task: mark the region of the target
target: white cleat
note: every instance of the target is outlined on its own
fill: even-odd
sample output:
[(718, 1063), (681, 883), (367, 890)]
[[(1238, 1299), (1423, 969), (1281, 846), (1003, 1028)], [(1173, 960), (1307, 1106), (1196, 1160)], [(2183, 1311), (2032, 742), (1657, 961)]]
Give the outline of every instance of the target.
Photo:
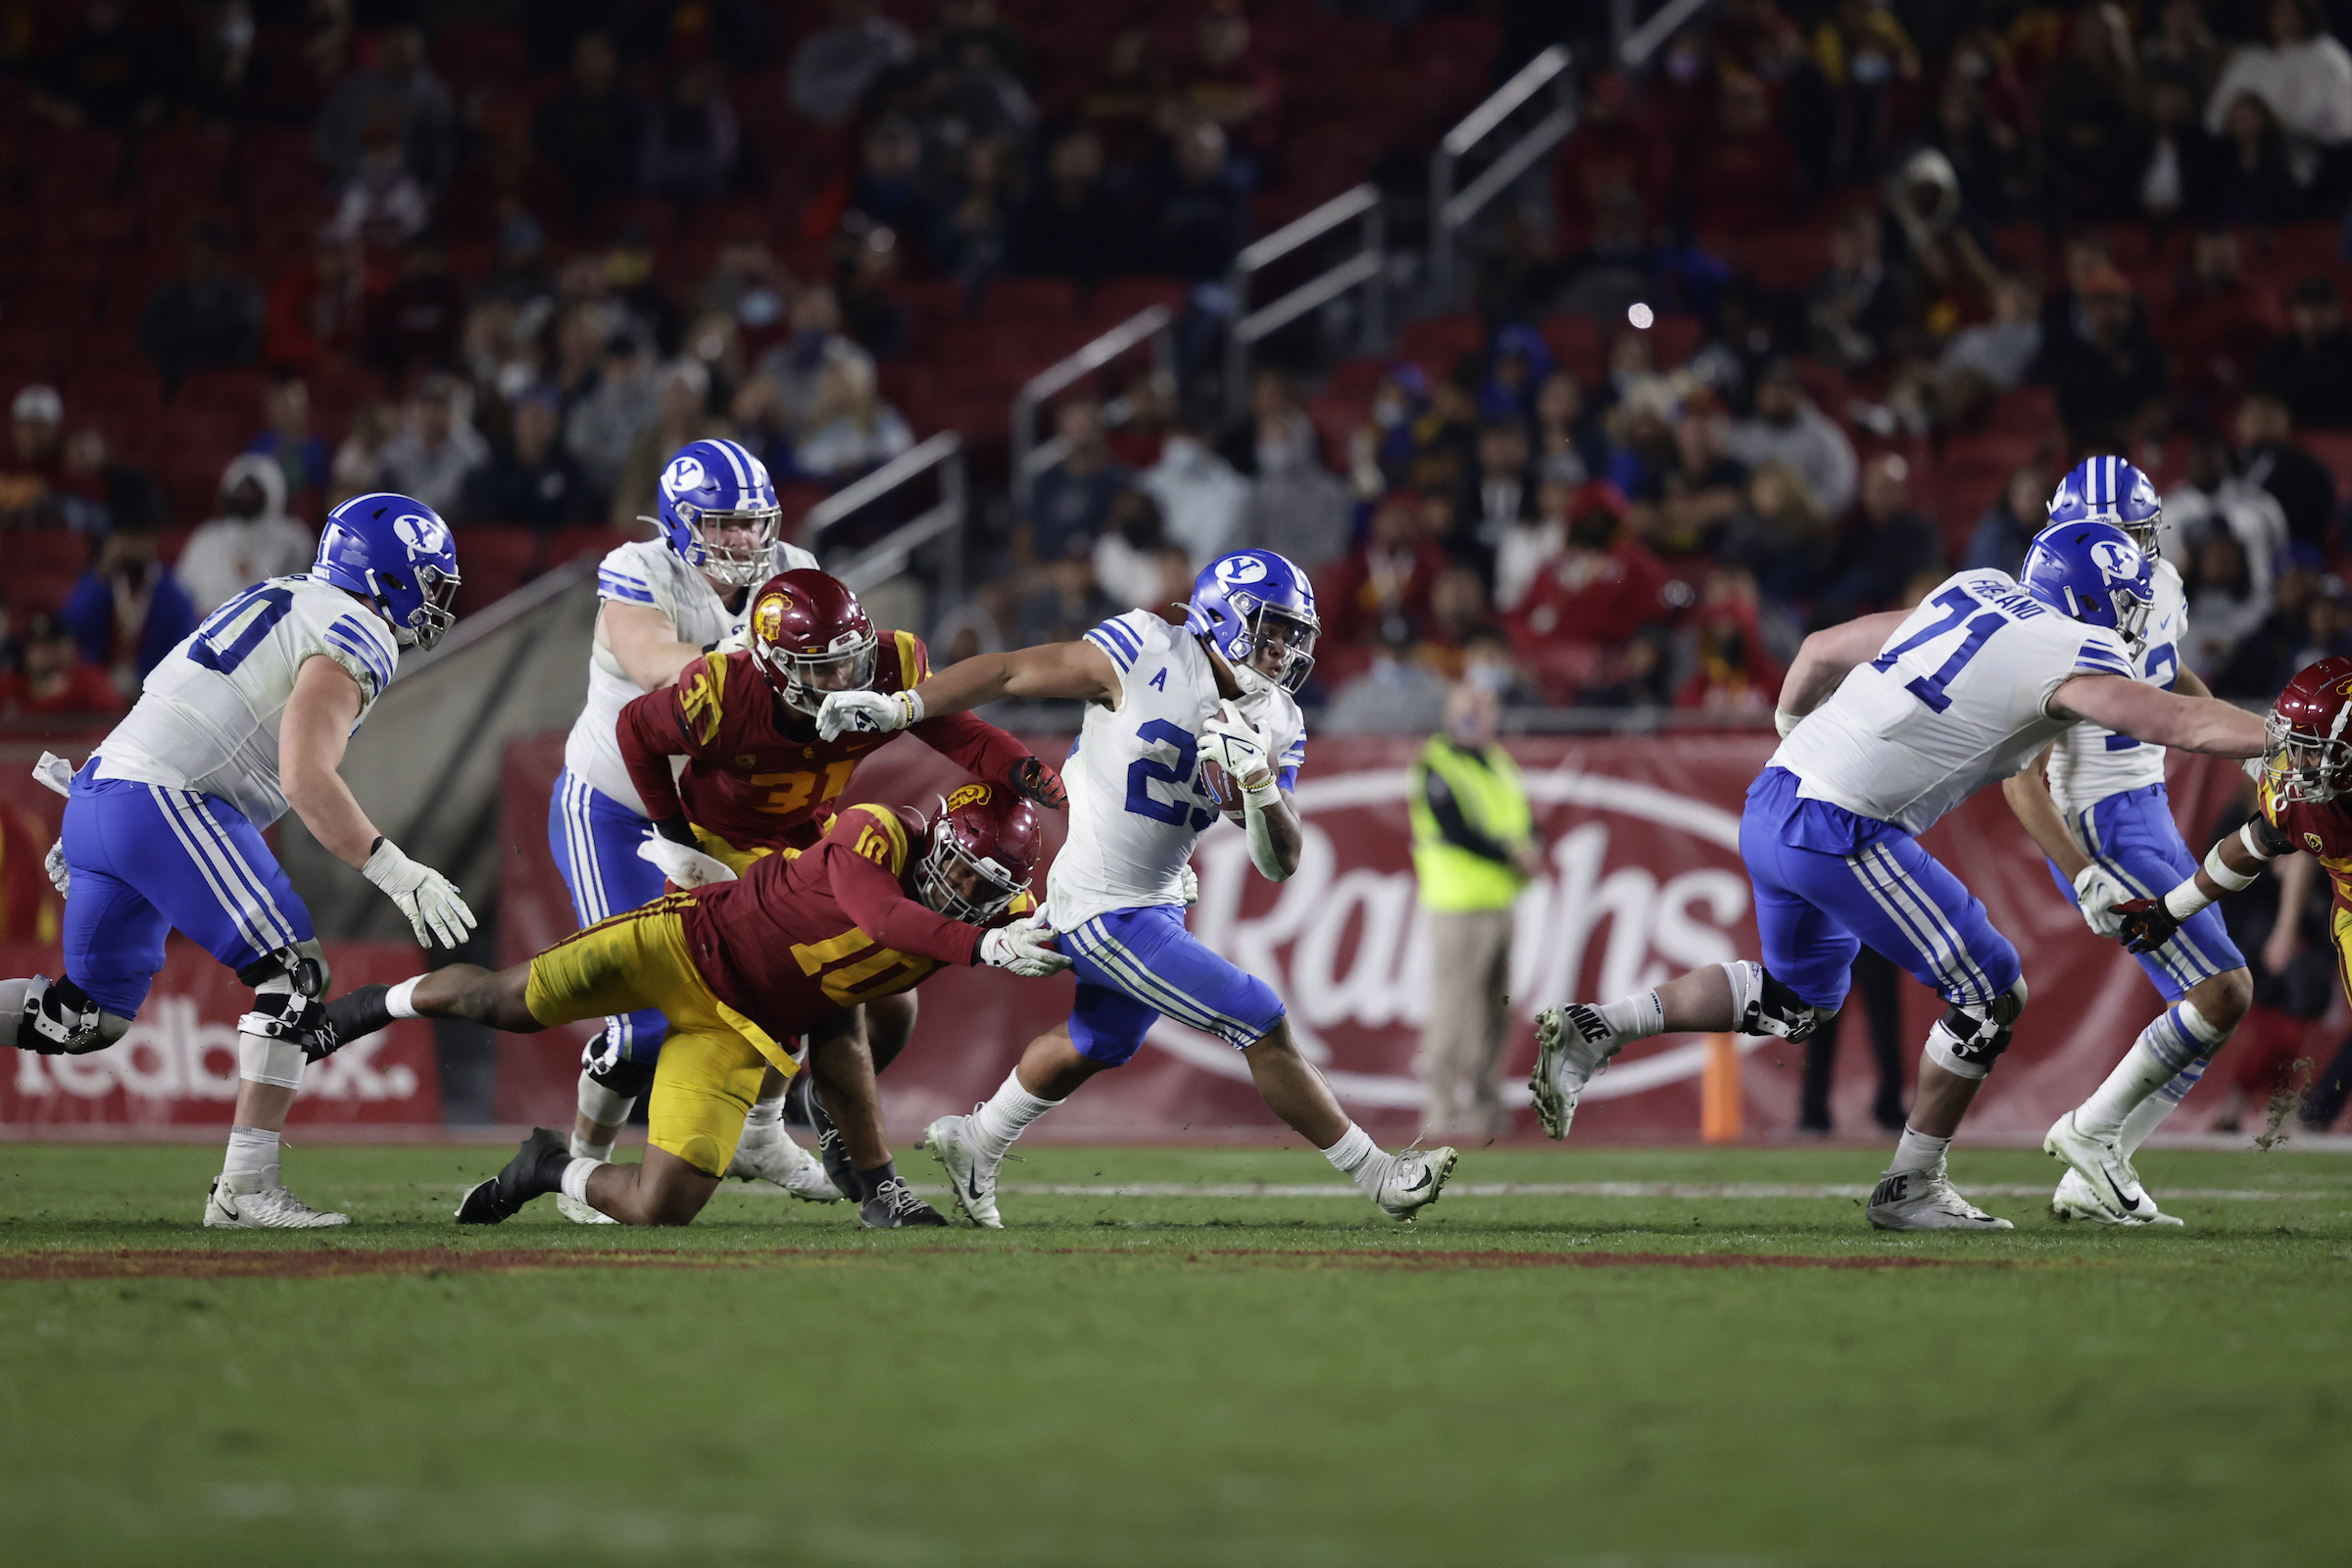
[(1940, 1167), (1933, 1171), (1884, 1172), (1875, 1189), (1866, 1215), (1875, 1229), (1897, 1231), (1952, 1230), (1973, 1231), (2013, 1231), (2013, 1222), (1982, 1211), (1963, 1198)]
[(2063, 1160), (2084, 1179), (2095, 1200), (2123, 1222), (2147, 1223), (2157, 1207), (2145, 1192), (2128, 1157), (2114, 1140), (2095, 1137), (2077, 1128), (2076, 1113), (2071, 1110), (2052, 1126), (2042, 1145), (2046, 1153)]
[(348, 1225), (349, 1215), (316, 1209), (304, 1202), (276, 1179), (274, 1168), (269, 1172), (244, 1172), (217, 1177), (209, 1191), (202, 1224), (209, 1228), (318, 1228)]
[(2070, 1168), (2059, 1183), (2049, 1205), (2052, 1217), (2063, 1222), (2080, 1221), (2123, 1227), (2155, 1226), (2180, 1227), (2185, 1223), (2181, 1219), (2157, 1208), (2151, 1196), (2140, 1215), (2127, 1218), (2099, 1200), (2096, 1192), (2079, 1171)]
[(770, 1182), (797, 1199), (816, 1202), (835, 1202), (844, 1196), (833, 1184), (820, 1160), (777, 1127), (755, 1132), (747, 1129), (725, 1175), (738, 1180)]
[(1411, 1221), (1422, 1209), (1437, 1201), (1458, 1159), (1457, 1152), (1449, 1146), (1426, 1151), (1409, 1151), (1396, 1156), (1389, 1174), (1379, 1185), (1374, 1199), (1385, 1213), (1400, 1221)]
[(1004, 1228), (996, 1200), (996, 1187), (1001, 1161), (988, 1158), (972, 1134), (970, 1116), (955, 1115), (938, 1118), (927, 1128), (920, 1147), (930, 1152), (948, 1174), (956, 1211), (976, 1228)]
[(1597, 1009), (1578, 1003), (1540, 1011), (1537, 1021), (1539, 1059), (1529, 1078), (1535, 1105), (1546, 1136), (1555, 1140), (1567, 1137), (1584, 1088), (1630, 1040), (1607, 1024)]
[(564, 1218), (575, 1224), (590, 1225), (615, 1225), (617, 1221), (582, 1200), (559, 1194), (557, 1198), (557, 1207)]

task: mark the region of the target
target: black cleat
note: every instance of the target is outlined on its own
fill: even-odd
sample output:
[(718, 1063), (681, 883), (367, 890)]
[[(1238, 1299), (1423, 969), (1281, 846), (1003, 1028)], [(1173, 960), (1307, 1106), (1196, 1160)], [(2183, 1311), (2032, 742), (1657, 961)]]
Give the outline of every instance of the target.
[(455, 1214), (458, 1224), (496, 1225), (514, 1216), (534, 1198), (561, 1191), (562, 1179), (571, 1157), (566, 1139), (555, 1132), (540, 1127), (522, 1142), (517, 1152), (497, 1175), (468, 1191)]
[(917, 1227), (946, 1227), (951, 1222), (935, 1208), (915, 1196), (905, 1181), (893, 1177), (882, 1182), (860, 1205), (858, 1213), (861, 1225), (869, 1230)]
[(393, 1021), (384, 1004), (390, 987), (381, 983), (362, 987), (327, 1003), (324, 1009), (327, 1022), (332, 1028), (334, 1040), (338, 1046), (380, 1031)]

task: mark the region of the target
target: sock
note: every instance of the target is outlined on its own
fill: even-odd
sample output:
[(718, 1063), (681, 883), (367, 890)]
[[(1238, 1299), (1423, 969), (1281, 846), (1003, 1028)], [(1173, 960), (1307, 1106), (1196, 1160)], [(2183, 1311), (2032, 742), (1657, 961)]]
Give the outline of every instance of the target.
[(994, 1159), (1002, 1159), (1011, 1144), (1029, 1124), (1061, 1102), (1043, 1099), (1031, 1094), (1021, 1086), (1016, 1071), (1010, 1073), (996, 1093), (973, 1112), (971, 1120), (974, 1131), (984, 1152)]
[(746, 1118), (746, 1137), (756, 1131), (773, 1135), (781, 1130), (784, 1096), (780, 1093), (773, 1099), (756, 1100)]
[(1931, 1137), (1906, 1126), (1898, 1142), (1890, 1172), (1932, 1172), (1941, 1167), (1951, 1139)]
[(274, 1131), (233, 1124), (229, 1132), (222, 1175), (265, 1174), (279, 1162), (280, 1135)]
[(1664, 1007), (1657, 991), (1653, 989), (1594, 1008), (1613, 1030), (1633, 1038), (1648, 1038), (1664, 1031)]
[(1352, 1121), (1340, 1139), (1322, 1152), (1334, 1167), (1349, 1177), (1359, 1189), (1369, 1194), (1376, 1191), (1391, 1161), (1364, 1130)]
[(2109, 1076), (2075, 1112), (2075, 1123), (2082, 1132), (2103, 1139), (2118, 1139), (2126, 1116), (2228, 1037), (2209, 1023), (2190, 1003), (2183, 1002), (2169, 1008), (2152, 1020)]
[(383, 1000), (384, 1008), (394, 1019), (413, 1019), (424, 1016), (416, 1010), (413, 1002), (415, 992), (424, 976), (418, 975), (390, 986)]
[(887, 1158), (882, 1164), (866, 1169), (853, 1170), (853, 1178), (858, 1191), (850, 1196), (858, 1201), (862, 1202), (874, 1197), (883, 1185), (896, 1179), (895, 1162)]
[(588, 1201), (586, 1189), (590, 1175), (608, 1161), (600, 1157), (588, 1156), (574, 1156), (563, 1171), (560, 1189), (563, 1196), (584, 1203)]
[(569, 1139), (569, 1152), (574, 1158), (605, 1162), (610, 1162), (615, 1145), (610, 1143), (599, 1145), (588, 1143), (575, 1131)]
[(2201, 1078), (2211, 1059), (2209, 1055), (2202, 1055), (2146, 1098), (2124, 1118), (2118, 1142), (2127, 1157), (2131, 1158)]

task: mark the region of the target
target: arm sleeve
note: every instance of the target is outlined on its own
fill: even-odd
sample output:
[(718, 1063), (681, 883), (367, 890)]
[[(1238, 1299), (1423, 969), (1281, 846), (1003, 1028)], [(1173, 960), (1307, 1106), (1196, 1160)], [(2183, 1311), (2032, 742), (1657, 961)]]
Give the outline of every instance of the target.
[(658, 820), (685, 813), (670, 766), (671, 756), (692, 754), (678, 711), (679, 688), (673, 686), (641, 695), (622, 707), (616, 725), (616, 739), (633, 786), (642, 800), (651, 818)]
[(844, 811), (818, 852), (826, 858), (826, 871), (834, 896), (858, 928), (885, 947), (946, 962), (972, 966), (983, 932), (980, 928), (947, 918), (908, 896), (892, 866), (858, 853), (855, 843), (871, 812), (862, 807)]
[(1424, 798), (1442, 836), (1447, 843), (1485, 858), (1506, 865), (1512, 860), (1509, 850), (1467, 820), (1454, 794), (1443, 776), (1434, 769), (1424, 769), (1422, 774)]

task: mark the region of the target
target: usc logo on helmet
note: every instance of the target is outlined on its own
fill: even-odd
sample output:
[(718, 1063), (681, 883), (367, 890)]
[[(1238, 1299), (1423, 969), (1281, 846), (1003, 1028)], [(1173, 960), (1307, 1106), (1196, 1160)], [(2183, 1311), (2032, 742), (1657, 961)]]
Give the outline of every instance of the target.
[(952, 812), (969, 805), (986, 803), (992, 796), (992, 786), (983, 782), (972, 782), (959, 787), (949, 796), (946, 803), (946, 810)]
[(755, 631), (760, 638), (772, 644), (781, 641), (783, 616), (790, 604), (790, 595), (781, 592), (766, 595), (760, 601), (755, 613)]
[(2336, 696), (2352, 699), (2352, 677), (2338, 683), (2333, 689)]

